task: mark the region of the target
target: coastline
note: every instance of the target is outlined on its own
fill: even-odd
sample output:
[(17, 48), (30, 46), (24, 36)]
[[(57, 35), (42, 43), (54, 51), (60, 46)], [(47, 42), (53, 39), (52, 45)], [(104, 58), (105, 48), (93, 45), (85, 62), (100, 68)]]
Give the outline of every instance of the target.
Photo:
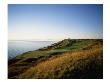
[[(8, 61), (9, 68), (9, 72), (8, 74), (9, 78), (18, 78), (19, 74), (20, 76), (21, 74), (26, 72), (26, 70), (28, 70), (30, 68), (35, 66), (40, 63), (44, 61), (46, 61), (52, 58), (58, 58), (63, 56), (63, 54), (70, 53), (76, 53), (87, 51), (91, 49), (95, 49), (96, 46), (96, 49), (101, 48), (103, 44), (103, 39), (79, 39), (75, 40), (71, 39), (65, 39), (61, 41), (53, 44), (49, 46), (42, 48), (32, 51), (27, 52), (15, 57), (16, 58), (11, 59), (13, 60)], [(16, 70), (14, 69), (16, 65), (21, 66), (17, 68), (15, 68), (19, 70)], [(11, 70), (13, 69), (15, 71), (17, 72), (12, 72)], [(23, 65), (26, 68), (22, 68)], [(74, 45), (74, 46), (71, 45), (75, 44)]]

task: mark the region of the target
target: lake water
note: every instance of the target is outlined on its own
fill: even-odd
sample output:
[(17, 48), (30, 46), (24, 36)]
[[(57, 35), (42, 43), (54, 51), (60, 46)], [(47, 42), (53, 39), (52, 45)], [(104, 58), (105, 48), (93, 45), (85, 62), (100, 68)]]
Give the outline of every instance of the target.
[(12, 59), (12, 58), (16, 57), (16, 56), (29, 51), (37, 50), (37, 49), (45, 47), (50, 45), (56, 42), (54, 41), (8, 41), (8, 59)]

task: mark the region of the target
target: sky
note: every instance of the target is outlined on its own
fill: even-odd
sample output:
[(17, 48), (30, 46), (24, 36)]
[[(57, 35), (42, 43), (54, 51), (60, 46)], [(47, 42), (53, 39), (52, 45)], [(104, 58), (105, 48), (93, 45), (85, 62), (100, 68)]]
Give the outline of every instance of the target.
[(68, 38), (77, 39), (102, 39), (103, 37), (103, 5), (101, 4), (8, 4), (8, 39), (11, 40), (60, 40)]

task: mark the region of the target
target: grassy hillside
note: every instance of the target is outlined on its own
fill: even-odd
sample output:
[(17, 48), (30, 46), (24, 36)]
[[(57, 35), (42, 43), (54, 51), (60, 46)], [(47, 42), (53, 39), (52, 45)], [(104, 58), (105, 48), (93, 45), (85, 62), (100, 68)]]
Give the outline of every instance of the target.
[(79, 39), (75, 40), (71, 39), (66, 39), (51, 45), (52, 46), (45, 47), (41, 49), (34, 51), (28, 52), (18, 56), (15, 58), (9, 61), (8, 72), (9, 72), (8, 75), (9, 78), (46, 78), (103, 78), (103, 40), (101, 39)]

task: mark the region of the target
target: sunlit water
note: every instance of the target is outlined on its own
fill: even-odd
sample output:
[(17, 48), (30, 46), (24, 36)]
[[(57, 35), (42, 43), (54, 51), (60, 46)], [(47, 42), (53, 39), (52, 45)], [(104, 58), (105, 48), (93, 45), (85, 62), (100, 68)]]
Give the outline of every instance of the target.
[(54, 41), (8, 41), (8, 59), (12, 59), (12, 58), (16, 57), (16, 56), (29, 51), (37, 50), (37, 49), (45, 47), (50, 45), (56, 42)]

